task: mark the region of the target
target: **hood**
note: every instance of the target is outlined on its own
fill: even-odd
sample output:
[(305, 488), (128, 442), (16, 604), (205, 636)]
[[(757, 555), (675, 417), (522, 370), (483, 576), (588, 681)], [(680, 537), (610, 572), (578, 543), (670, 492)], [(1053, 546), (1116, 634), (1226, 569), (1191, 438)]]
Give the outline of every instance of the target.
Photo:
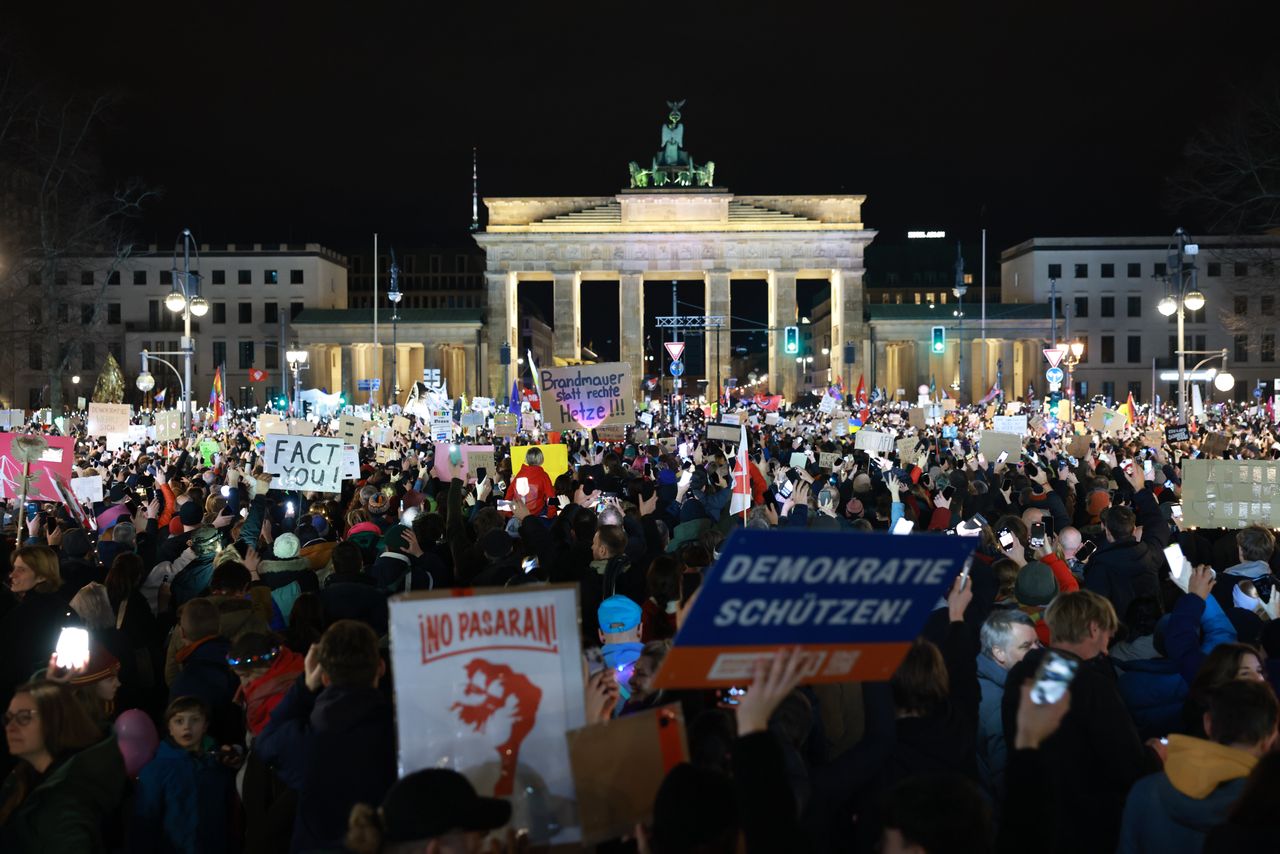
[(1266, 562), (1260, 561), (1248, 561), (1230, 567), (1224, 571), (1224, 574), (1247, 578), (1253, 580), (1264, 577), (1270, 574), (1270, 567)]
[(1174, 734), (1169, 737), (1168, 751), (1165, 763), (1165, 772), (1174, 788), (1183, 794), (1198, 800), (1206, 799), (1220, 784), (1249, 776), (1258, 759), (1250, 753), (1206, 740)]
[(1001, 689), (1006, 685), (1007, 672), (999, 664), (985, 654), (978, 654), (977, 659), (977, 670), (980, 681), (984, 679), (993, 683)]
[(391, 718), (390, 704), (377, 688), (342, 688), (331, 686), (322, 691), (317, 699), (310, 718), (313, 727), (318, 731), (342, 732), (363, 723), (382, 717)]
[(196, 641), (181, 648), (176, 654), (175, 658), (179, 663), (192, 662), (208, 662), (215, 661), (224, 667), (226, 666), (225, 660), (230, 648), (230, 642), (221, 636), (211, 636)]
[(259, 567), (259, 573), (282, 572), (308, 570), (310, 566), (306, 558), (302, 556), (298, 556), (287, 559), (261, 560)]

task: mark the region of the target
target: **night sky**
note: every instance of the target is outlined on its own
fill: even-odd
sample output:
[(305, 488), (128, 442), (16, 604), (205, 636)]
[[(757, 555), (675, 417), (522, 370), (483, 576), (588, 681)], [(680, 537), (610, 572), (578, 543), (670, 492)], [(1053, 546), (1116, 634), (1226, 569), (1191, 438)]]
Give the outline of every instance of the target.
[(867, 194), (866, 224), (897, 237), (907, 228), (942, 228), (968, 239), (986, 222), (993, 253), (1031, 235), (1165, 233), (1191, 218), (1168, 211), (1162, 185), (1189, 133), (1218, 116), (1238, 90), (1274, 70), (1274, 3), (946, 4), (931, 12), (915, 3), (662, 4), (470, 3), (446, 12), (444, 3), (260, 2), (11, 4), (5, 14), (10, 49), (22, 52), (30, 73), (66, 90), (108, 89), (120, 99), (103, 148), (111, 176), (140, 175), (167, 193), (146, 216), (142, 236), (166, 245), (186, 225), (203, 241), (317, 241), (339, 248), (365, 245), (374, 230), (404, 246), (461, 239), (470, 218), (470, 147), (479, 148), (482, 195), (610, 194), (626, 184), (626, 161), (653, 155), (667, 99), (685, 98), (686, 146), (697, 161), (716, 160), (718, 182), (739, 193), (859, 192)]

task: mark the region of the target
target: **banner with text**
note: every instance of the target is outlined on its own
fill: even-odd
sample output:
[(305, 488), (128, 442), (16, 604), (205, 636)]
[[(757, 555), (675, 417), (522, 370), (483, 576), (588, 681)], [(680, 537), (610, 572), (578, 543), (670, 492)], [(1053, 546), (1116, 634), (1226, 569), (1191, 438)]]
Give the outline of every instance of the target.
[(539, 368), (539, 378), (542, 395), (542, 412), (548, 429), (557, 430), (589, 429), (605, 424), (626, 424), (634, 422), (634, 390), (629, 363), (616, 362), (558, 368)]
[(341, 492), (344, 466), (344, 443), (342, 439), (310, 436), (289, 436), (273, 434), (265, 437), (263, 471), (274, 475), (271, 488), (324, 492)]

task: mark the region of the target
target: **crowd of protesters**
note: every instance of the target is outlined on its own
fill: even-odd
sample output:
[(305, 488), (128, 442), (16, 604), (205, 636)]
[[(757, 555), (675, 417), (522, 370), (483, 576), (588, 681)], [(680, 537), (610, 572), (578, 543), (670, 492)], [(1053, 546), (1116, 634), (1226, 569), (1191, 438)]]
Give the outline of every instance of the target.
[[(435, 768), (398, 778), (393, 680), (387, 652), (388, 598), (409, 591), (565, 583), (579, 585), (581, 639), (610, 665), (587, 680), (587, 720), (598, 723), (674, 701), (683, 705), (691, 759), (665, 776), (648, 823), (600, 850), (669, 852), (886, 851), (1240, 852), (1280, 850), (1280, 757), (1275, 750), (1280, 647), (1279, 554), (1270, 528), (1188, 529), (1179, 524), (1182, 464), (1220, 436), (1216, 458), (1280, 460), (1276, 429), (1260, 410), (1215, 407), (1185, 442), (1165, 443), (1140, 426), (1090, 434), (1084, 451), (1070, 426), (1036, 421), (1017, 454), (990, 459), (976, 442), (991, 413), (984, 407), (960, 408), (923, 428), (895, 403), (868, 407), (856, 425), (916, 441), (887, 454), (859, 451), (847, 417), (808, 409), (773, 415), (745, 406), (747, 470), (735, 473), (738, 442), (707, 440), (703, 414), (627, 427), (623, 441), (600, 441), (590, 432), (495, 438), (495, 471), (441, 481), (424, 422), (391, 437), (392, 461), (364, 436), (358, 476), (330, 494), (270, 489), (252, 413), (229, 414), (216, 456), (203, 460), (199, 441), (125, 443), (112, 451), (77, 425), (76, 475), (103, 478), (103, 500), (79, 511), (43, 502), (3, 541), (9, 584), (0, 593), (0, 700), (6, 708), (0, 851), (90, 852), (469, 851), (519, 848), (508, 802), (480, 796), (462, 774)], [(654, 690), (651, 685), (691, 600), (734, 528), (845, 531), (853, 554), (862, 534), (907, 527), (911, 536), (973, 536), (977, 551), (967, 580), (956, 580), (889, 682), (799, 686), (799, 656), (781, 649), (731, 704), (717, 692)], [(1049, 654), (1076, 664), (1069, 690), (1056, 702), (1035, 703), (1029, 689)], [(566, 444), (568, 471), (551, 473), (535, 447), (514, 472), (508, 444)], [(89, 657), (77, 667), (52, 655), (66, 626), (89, 629)], [(1177, 544), (1192, 569), (1170, 573), (1165, 548)], [(735, 479), (750, 507), (732, 515)]]

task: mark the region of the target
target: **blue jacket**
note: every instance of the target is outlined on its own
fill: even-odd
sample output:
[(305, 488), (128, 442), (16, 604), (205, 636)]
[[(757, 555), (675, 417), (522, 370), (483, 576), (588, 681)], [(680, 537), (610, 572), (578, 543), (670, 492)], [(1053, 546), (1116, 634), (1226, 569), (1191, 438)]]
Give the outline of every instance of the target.
[(998, 802), (1003, 793), (1004, 771), (1007, 759), (1007, 748), (1004, 735), (1001, 711), (1007, 673), (997, 662), (982, 653), (977, 658), (977, 675), (981, 693), (977, 739), (977, 755), (979, 775), (987, 790)]
[(203, 700), (211, 709), (210, 734), (221, 744), (243, 743), (244, 735), (243, 713), (234, 701), (240, 682), (225, 661), (231, 643), (220, 636), (202, 642), (193, 649), (187, 647), (179, 651), (181, 670), (170, 686), (169, 700), (192, 695)]
[[(1168, 658), (1176, 662), (1183, 677), (1189, 686), (1208, 652), (1221, 643), (1236, 641), (1236, 632), (1223, 610), (1212, 595), (1206, 601), (1196, 595), (1188, 593), (1181, 596), (1171, 612), (1165, 632), (1165, 642)], [(1203, 626), (1203, 639), (1200, 633)]]
[(136, 789), (130, 837), (130, 850), (139, 854), (155, 852), (214, 853), (233, 850), (227, 833), (231, 818), (230, 806), (233, 795), (234, 772), (206, 753), (194, 754), (177, 746), (166, 739), (160, 743), (156, 755), (140, 772)]

